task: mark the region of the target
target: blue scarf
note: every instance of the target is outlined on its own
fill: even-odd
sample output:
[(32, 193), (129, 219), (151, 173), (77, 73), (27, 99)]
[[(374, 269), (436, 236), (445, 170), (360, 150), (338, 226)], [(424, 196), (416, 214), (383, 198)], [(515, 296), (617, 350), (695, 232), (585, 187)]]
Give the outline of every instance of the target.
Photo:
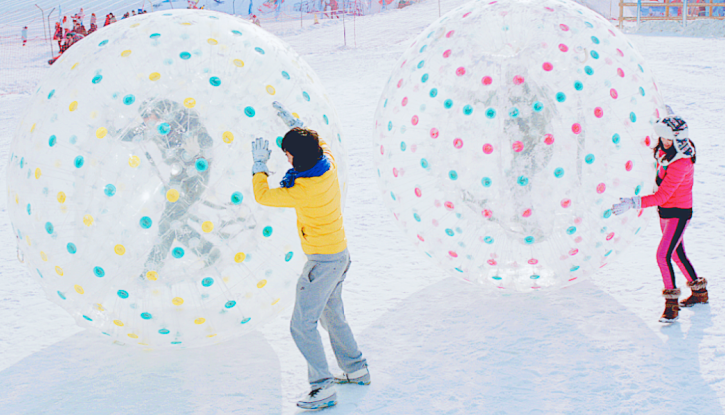
[(293, 168), (288, 170), (279, 185), (284, 188), (290, 188), (294, 186), (296, 178), (302, 178), (319, 177), (326, 173), (331, 167), (329, 159), (324, 155), (311, 169), (302, 172), (298, 172)]

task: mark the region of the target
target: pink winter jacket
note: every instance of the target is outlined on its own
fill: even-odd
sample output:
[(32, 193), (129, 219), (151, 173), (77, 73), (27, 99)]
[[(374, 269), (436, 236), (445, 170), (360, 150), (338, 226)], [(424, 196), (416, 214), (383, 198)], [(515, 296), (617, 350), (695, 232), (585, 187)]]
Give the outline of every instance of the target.
[(690, 158), (683, 158), (673, 162), (665, 169), (659, 168), (658, 176), (664, 179), (655, 193), (641, 198), (641, 207), (644, 208), (655, 206), (659, 206), (665, 208), (672, 208), (691, 209), (693, 205), (692, 190), (694, 179), (694, 164)]

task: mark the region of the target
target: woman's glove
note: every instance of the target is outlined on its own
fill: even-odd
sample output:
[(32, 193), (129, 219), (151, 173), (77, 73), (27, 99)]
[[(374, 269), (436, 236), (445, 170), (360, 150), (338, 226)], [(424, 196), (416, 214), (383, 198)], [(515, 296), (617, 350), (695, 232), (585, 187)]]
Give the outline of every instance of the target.
[(262, 172), (269, 175), (269, 171), (265, 163), (269, 160), (271, 154), (271, 150), (269, 148), (269, 141), (260, 137), (261, 138), (256, 138), (252, 145), (252, 153), (254, 162), (252, 170), (253, 175)]
[(641, 209), (641, 197), (637, 196), (632, 198), (620, 198), (620, 203), (612, 205), (612, 210), (615, 215), (619, 215), (625, 212), (630, 209)]

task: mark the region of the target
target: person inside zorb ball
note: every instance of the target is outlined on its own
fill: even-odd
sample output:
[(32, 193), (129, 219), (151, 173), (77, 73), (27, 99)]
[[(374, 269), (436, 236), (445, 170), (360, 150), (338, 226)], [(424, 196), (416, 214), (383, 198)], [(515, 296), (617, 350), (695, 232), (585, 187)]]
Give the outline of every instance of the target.
[(644, 227), (651, 216), (646, 210), (626, 217), (613, 217), (611, 207), (619, 195), (648, 191), (654, 171), (651, 155), (653, 124), (665, 107), (646, 63), (624, 35), (598, 14), (568, 0), (503, 0), (470, 2), (452, 11), (421, 32), (395, 66), (377, 108), (374, 141), (382, 195), (396, 219), (416, 245), (451, 274), (495, 289), (525, 291), (570, 284), (605, 267)]
[[(81, 326), (97, 329), (117, 342), (152, 347), (190, 347), (214, 343), (246, 333), (270, 319), (293, 301), (295, 283), (306, 258), (297, 239), (295, 214), (286, 209), (265, 207), (255, 203), (250, 174), (252, 169), (251, 144), (255, 137), (266, 137), (279, 146), (287, 131), (290, 117), (318, 131), (334, 154), (342, 201), (346, 184), (345, 155), (338, 118), (315, 72), (286, 43), (248, 22), (224, 14), (194, 10), (175, 10), (140, 15), (101, 29), (72, 46), (51, 68), (32, 99), (14, 137), (7, 172), (9, 214), (18, 242), (19, 255), (51, 299), (69, 312)], [(288, 164), (283, 152), (278, 150), (268, 160), (270, 179), (280, 181)]]

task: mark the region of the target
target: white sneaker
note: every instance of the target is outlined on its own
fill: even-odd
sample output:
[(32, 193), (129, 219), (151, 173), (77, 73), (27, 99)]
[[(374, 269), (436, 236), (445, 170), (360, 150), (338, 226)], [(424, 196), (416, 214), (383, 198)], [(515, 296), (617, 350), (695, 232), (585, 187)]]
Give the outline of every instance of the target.
[(371, 383), (371, 379), (369, 371), (367, 367), (348, 374), (344, 373), (334, 376), (334, 382), (338, 384), (349, 384), (368, 385)]
[(337, 404), (335, 387), (331, 385), (325, 388), (318, 387), (313, 388), (304, 398), (296, 403), (299, 408), (310, 410), (318, 410), (333, 406)]

